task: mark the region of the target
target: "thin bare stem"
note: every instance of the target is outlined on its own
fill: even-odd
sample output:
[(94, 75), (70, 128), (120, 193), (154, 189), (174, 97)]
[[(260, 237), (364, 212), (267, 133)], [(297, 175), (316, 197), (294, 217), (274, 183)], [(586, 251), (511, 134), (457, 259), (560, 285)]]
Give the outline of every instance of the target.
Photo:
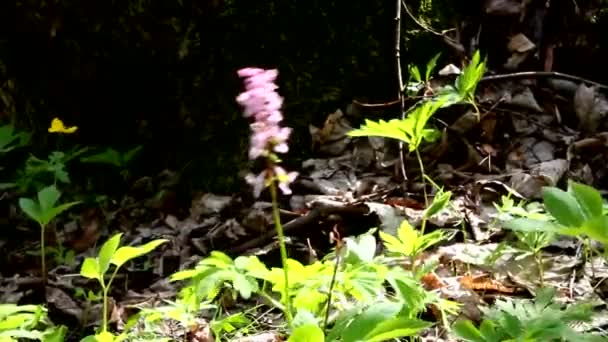
[[(400, 102), (401, 108), (401, 119), (403, 120), (405, 117), (405, 100), (403, 95), (404, 85), (402, 71), (400, 54), (401, 32), (401, 0), (396, 0), (396, 15), (395, 19), (396, 25), (395, 29), (396, 33), (395, 42), (395, 53), (396, 63), (398, 82), (398, 98)], [(405, 168), (404, 144), (401, 140), (399, 143), (399, 151), (400, 167), (402, 176), (404, 181), (407, 181), (407, 176)]]
[(46, 226), (44, 224), (40, 224), (41, 232), (41, 263), (41, 268), (43, 283), (43, 285), (46, 289), (47, 281), (48, 277), (47, 276), (46, 264), (45, 241), (45, 230)]

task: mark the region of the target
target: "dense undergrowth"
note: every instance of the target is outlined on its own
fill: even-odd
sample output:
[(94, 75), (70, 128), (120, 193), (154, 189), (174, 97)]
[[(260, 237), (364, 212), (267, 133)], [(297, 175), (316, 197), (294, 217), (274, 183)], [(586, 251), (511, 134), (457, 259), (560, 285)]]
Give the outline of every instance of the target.
[[(282, 267), (268, 267), (255, 256), (230, 257), (221, 251), (213, 251), (194, 267), (174, 273), (170, 279), (183, 285), (177, 297), (157, 307), (138, 310), (120, 330), (109, 326), (109, 295), (115, 278), (131, 260), (145, 255), (165, 244), (165, 240), (152, 240), (136, 246), (121, 246), (121, 234), (114, 234), (102, 244), (94, 256), (86, 257), (80, 266), (80, 276), (96, 281), (83, 292), (89, 302), (102, 302), (101, 322), (92, 335), (81, 337), (83, 341), (174, 341), (165, 328), (169, 321), (191, 332), (191, 341), (232, 340), (272, 329), (289, 341), (384, 341), (408, 337), (414, 340), (431, 329), (467, 341), (509, 341), (606, 340), (601, 336), (575, 331), (574, 323), (591, 321), (593, 313), (589, 305), (582, 303), (564, 306), (553, 301), (556, 289), (546, 287), (538, 291), (535, 298), (498, 301), (485, 312), (480, 324), (464, 319), (457, 319), (461, 304), (442, 297), (439, 292), (425, 287), (424, 279), (437, 267), (437, 261), (424, 258), (426, 250), (453, 238), (453, 230), (426, 230), (427, 221), (452, 205), (452, 192), (445, 190), (426, 174), (419, 150), (424, 144), (435, 141), (441, 135), (432, 125), (431, 117), (438, 111), (456, 104), (471, 106), (479, 114), (474, 94), (485, 69), (485, 62), (477, 52), (455, 81), (434, 94), (423, 98), (409, 110), (405, 119), (370, 121), (349, 134), (354, 137), (379, 136), (402, 141), (417, 157), (421, 174), (415, 176), (434, 187), (433, 194), (425, 194), (425, 208), (419, 229), (407, 221), (401, 222), (395, 236), (375, 228), (357, 237), (343, 237), (335, 230), (330, 237), (335, 247), (321, 259), (306, 263), (290, 258), (286, 248), (280, 220), (277, 193), (290, 194), (289, 185), (298, 174), (282, 169), (279, 154), (288, 152), (289, 128), (280, 127), (282, 99), (275, 90), (276, 71), (250, 68), (238, 72), (245, 78), (246, 89), (237, 99), (244, 108), (245, 117), (253, 117), (249, 158), (264, 160), (263, 172), (246, 176), (256, 196), (269, 190), (273, 200), (274, 221), (280, 246)], [(30, 155), (17, 170), (5, 170), (3, 187), (23, 194), (18, 203), (22, 211), (40, 227), (40, 256), (41, 273), (46, 284), (46, 259), (49, 255), (67, 257), (69, 250), (51, 254), (46, 241), (53, 220), (91, 199), (72, 193), (62, 196), (61, 192), (70, 184), (70, 162), (111, 164), (122, 177), (140, 148), (120, 152), (110, 149), (99, 152), (81, 146), (63, 150), (59, 146), (46, 159)], [(543, 192), (543, 205), (534, 211), (506, 196), (497, 207), (502, 214), (501, 223), (516, 234), (519, 251), (533, 255), (541, 270), (543, 263), (541, 250), (560, 235), (573, 236), (587, 242), (608, 243), (608, 218), (606, 207), (598, 191), (586, 185), (570, 182), (567, 191), (548, 186)], [(75, 339), (61, 322), (51, 322), (45, 305), (0, 304), (0, 341), (28, 340), (61, 341)], [(6, 125), (0, 128), (0, 152), (5, 156), (27, 148), (28, 134)], [(407, 88), (413, 92), (423, 89), (434, 71), (434, 62), (428, 64), (423, 78), (417, 68), (411, 67), (412, 76)], [(56, 118), (47, 131), (67, 140), (78, 127), (67, 127)], [(229, 300), (246, 303), (240, 312), (225, 312), (222, 303)], [(585, 243), (588, 252), (608, 257), (592, 243)]]

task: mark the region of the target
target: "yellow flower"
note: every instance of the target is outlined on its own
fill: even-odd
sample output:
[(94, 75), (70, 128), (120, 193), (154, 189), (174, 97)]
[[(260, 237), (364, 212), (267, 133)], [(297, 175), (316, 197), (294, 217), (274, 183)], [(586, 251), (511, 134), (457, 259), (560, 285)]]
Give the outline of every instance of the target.
[(54, 118), (51, 123), (51, 125), (48, 130), (49, 133), (63, 133), (70, 134), (75, 132), (78, 128), (77, 126), (67, 127), (65, 127), (63, 122), (58, 118)]

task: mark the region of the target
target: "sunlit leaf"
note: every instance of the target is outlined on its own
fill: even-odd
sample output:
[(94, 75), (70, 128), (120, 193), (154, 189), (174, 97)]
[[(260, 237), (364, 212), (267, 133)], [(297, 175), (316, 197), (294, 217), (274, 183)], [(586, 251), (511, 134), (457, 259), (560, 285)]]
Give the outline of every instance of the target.
[(597, 190), (590, 186), (583, 184), (575, 182), (570, 182), (569, 185), (571, 192), (574, 196), (578, 202), (587, 220), (595, 217), (602, 216), (603, 212), (603, 201), (601, 195)]
[(543, 198), (546, 209), (561, 224), (568, 227), (579, 227), (585, 220), (582, 210), (576, 199), (573, 195), (555, 187), (543, 187)]
[(324, 334), (321, 328), (316, 325), (312, 324), (308, 324), (306, 325), (302, 325), (295, 328), (290, 336), (287, 341), (290, 342), (324, 342), (325, 340)]
[(117, 267), (121, 267), (125, 263), (130, 260), (149, 253), (150, 252), (160, 245), (168, 241), (169, 240), (163, 239), (158, 239), (149, 242), (143, 245), (135, 247), (131, 246), (125, 246), (118, 249), (114, 254), (110, 262)]

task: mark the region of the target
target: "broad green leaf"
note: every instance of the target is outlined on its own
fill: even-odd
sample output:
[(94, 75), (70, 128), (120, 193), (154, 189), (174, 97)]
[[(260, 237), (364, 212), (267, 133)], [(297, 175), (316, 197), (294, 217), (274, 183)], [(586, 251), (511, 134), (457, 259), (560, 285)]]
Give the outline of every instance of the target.
[(232, 266), (234, 263), (232, 259), (229, 256), (222, 252), (218, 251), (212, 251), (210, 256), (202, 260), (201, 259), (201, 264), (213, 266), (220, 268), (226, 268)]
[(25, 312), (34, 313), (39, 310), (39, 306), (37, 305), (27, 305), (5, 304), (0, 304), (0, 319), (4, 319), (5, 317), (13, 315), (16, 313), (23, 313)]
[(67, 327), (65, 326), (59, 326), (48, 330), (44, 332), (43, 337), (43, 341), (46, 342), (64, 342), (66, 333), (67, 331)]
[(394, 303), (379, 303), (368, 308), (355, 318), (344, 330), (342, 334), (342, 342), (354, 342), (361, 341), (362, 337), (367, 336), (372, 331), (381, 323), (394, 317), (401, 310), (401, 305)]
[(586, 219), (590, 219), (594, 217), (602, 216), (603, 212), (603, 201), (601, 195), (597, 190), (590, 186), (583, 184), (575, 182), (570, 182), (569, 186), (570, 186), (571, 191), (578, 202), (583, 211), (585, 215)]
[(82, 267), (81, 265), (80, 275), (86, 278), (92, 279), (96, 279), (100, 280), (103, 275), (103, 274), (99, 272), (99, 267), (98, 260), (94, 258), (87, 257), (83, 262)]
[(290, 342), (324, 342), (325, 340), (324, 334), (321, 328), (316, 325), (312, 324), (305, 324), (307, 325), (302, 325), (295, 328), (290, 336), (287, 341)]
[(434, 197), (433, 201), (430, 206), (426, 209), (424, 215), (427, 219), (431, 217), (446, 207), (449, 202), (451, 198), (452, 192), (450, 191), (445, 192), (441, 191), (438, 195)]
[(559, 223), (567, 227), (579, 227), (584, 221), (584, 216), (581, 208), (573, 195), (555, 187), (543, 187), (543, 198), (546, 209), (552, 216), (556, 218)]
[(182, 280), (189, 279), (195, 276), (199, 273), (199, 271), (195, 269), (187, 269), (189, 270), (185, 270), (177, 272), (171, 275), (170, 280), (173, 281), (178, 281)]
[(60, 198), (61, 194), (55, 185), (51, 185), (44, 188), (38, 192), (38, 199), (41, 210), (43, 214), (53, 207), (58, 200)]
[(19, 205), (22, 210), (32, 219), (36, 221), (40, 224), (44, 224), (42, 222), (42, 216), (41, 212), (40, 207), (36, 202), (31, 199), (27, 198), (20, 198), (19, 201)]
[(42, 218), (43, 224), (47, 224), (64, 211), (72, 207), (73, 206), (81, 203), (81, 201), (73, 201), (75, 202), (71, 202), (59, 205), (55, 207), (53, 207), (42, 212)]
[(591, 238), (605, 245), (608, 245), (608, 216), (597, 216), (583, 223), (582, 228), (582, 232)]
[(422, 330), (431, 326), (433, 324), (415, 318), (395, 317), (397, 318), (390, 319), (380, 323), (371, 331), (365, 336), (364, 340), (367, 342), (374, 342), (385, 341), (402, 337), (412, 336), (418, 333)]
[(494, 324), (489, 320), (483, 320), (480, 325), (479, 331), (487, 342), (498, 342), (502, 341), (501, 338), (500, 333), (496, 332)]
[(484, 338), (480, 331), (476, 328), (470, 320), (459, 320), (451, 327), (457, 336), (467, 341), (472, 342), (488, 342)]
[(101, 275), (105, 274), (109, 268), (111, 261), (119, 246), (121, 237), (122, 237), (122, 233), (117, 233), (103, 244), (100, 250), (97, 258), (99, 271)]
[(535, 232), (544, 231), (548, 232), (557, 233), (561, 232), (561, 228), (554, 223), (541, 220), (525, 218), (515, 218), (517, 219), (510, 220), (503, 223), (503, 227), (509, 229), (517, 231), (526, 232)]
[(257, 291), (257, 283), (254, 279), (253, 281), (249, 279), (243, 274), (235, 273), (233, 281), (233, 286), (235, 290), (239, 292), (240, 296), (244, 299), (249, 299), (254, 291)]
[(117, 267), (121, 267), (123, 264), (132, 259), (141, 256), (150, 252), (160, 245), (168, 241), (169, 240), (163, 239), (156, 239), (158, 240), (151, 241), (143, 245), (135, 247), (129, 246), (122, 247), (117, 250), (112, 257), (111, 262)]
[(99, 342), (113, 342), (114, 340), (114, 336), (112, 333), (105, 331), (107, 332), (102, 332), (96, 335), (95, 334), (95, 339)]

